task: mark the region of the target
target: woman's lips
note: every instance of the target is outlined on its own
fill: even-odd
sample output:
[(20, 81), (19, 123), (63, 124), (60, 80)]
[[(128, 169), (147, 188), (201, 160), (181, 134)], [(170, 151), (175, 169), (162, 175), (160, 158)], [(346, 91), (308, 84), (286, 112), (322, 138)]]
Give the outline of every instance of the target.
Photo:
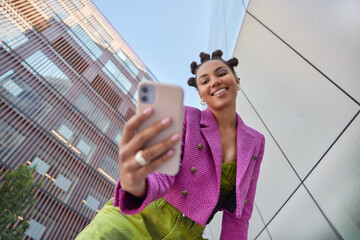
[(222, 96), (224, 93), (225, 95), (225, 93), (227, 90), (227, 88), (223, 88), (216, 91), (216, 92), (211, 95), (216, 96)]

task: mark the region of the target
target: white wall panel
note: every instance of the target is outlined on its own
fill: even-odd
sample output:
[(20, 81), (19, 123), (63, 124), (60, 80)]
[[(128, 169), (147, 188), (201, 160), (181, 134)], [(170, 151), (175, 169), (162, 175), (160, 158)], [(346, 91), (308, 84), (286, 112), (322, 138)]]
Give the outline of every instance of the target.
[(257, 185), (257, 191), (255, 197), (255, 201), (258, 206), (265, 223), (269, 222), (269, 221), (281, 207), (284, 203), (295, 190), (297, 186), (299, 186), (300, 182), (281, 151), (274, 141), (248, 101), (242, 91), (239, 90), (237, 100), (237, 111), (245, 123), (259, 131), (265, 135), (265, 152), (260, 171), (259, 179)]
[(204, 231), (204, 235), (210, 240), (216, 240), (220, 239), (221, 232), (222, 226), (222, 219), (223, 213), (224, 212), (220, 211), (216, 213), (216, 214), (210, 223), (210, 224), (207, 225)]
[(237, 70), (242, 88), (258, 112), (286, 156), (299, 174), (301, 178), (305, 177), (335, 139), (358, 110), (359, 106), (312, 67), (255, 20), (247, 14), (238, 40), (234, 55), (239, 58), (239, 65)]
[(307, 1), (289, 0), (251, 0), (247, 10), (268, 27), (320, 70), (359, 102), (360, 100), (360, 80), (359, 82), (360, 70), (359, 66), (360, 60), (360, 1), (356, 0), (345, 0), (341, 1), (335, 0), (324, 1), (320, 0)]
[(274, 240), (272, 239), (271, 239), (267, 231), (265, 229), (260, 235), (260, 236), (255, 239), (258, 240)]
[(254, 207), (253, 208), (253, 212), (251, 218), (249, 222), (248, 237), (248, 239), (255, 239), (259, 233), (263, 230), (265, 226), (258, 211), (255, 203)]
[(360, 235), (360, 202), (359, 198), (360, 186), (360, 115), (355, 119), (351, 124), (306, 180), (305, 184), (321, 208), (343, 237), (345, 239), (359, 239)]
[(273, 240), (302, 240), (306, 239), (323, 240), (336, 240), (338, 239), (332, 229), (303, 186), (300, 186), (299, 188), (274, 219), (269, 223), (268, 228), (269, 232)]

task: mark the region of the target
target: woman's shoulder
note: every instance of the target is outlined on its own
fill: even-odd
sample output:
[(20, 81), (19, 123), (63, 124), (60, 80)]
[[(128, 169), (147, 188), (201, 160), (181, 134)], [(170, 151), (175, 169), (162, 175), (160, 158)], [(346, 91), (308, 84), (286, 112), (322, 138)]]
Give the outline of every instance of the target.
[(199, 120), (201, 117), (201, 110), (200, 110), (197, 108), (189, 106), (184, 106), (184, 117), (185, 121), (187, 119), (191, 119), (189, 120), (195, 121), (197, 119)]
[(197, 108), (185, 105), (184, 106), (184, 111), (185, 113), (189, 113), (200, 114), (201, 112), (202, 111)]
[(265, 137), (262, 133), (255, 129), (249, 126), (244, 124), (247, 129), (247, 130), (260, 144), (263, 141), (265, 141)]

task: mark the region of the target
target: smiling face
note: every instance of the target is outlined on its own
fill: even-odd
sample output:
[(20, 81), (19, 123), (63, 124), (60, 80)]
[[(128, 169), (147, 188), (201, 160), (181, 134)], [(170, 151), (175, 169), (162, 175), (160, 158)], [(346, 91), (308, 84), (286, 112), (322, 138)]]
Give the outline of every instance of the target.
[(239, 80), (233, 73), (229, 67), (223, 61), (219, 60), (209, 60), (200, 66), (196, 73), (196, 78), (198, 91), (201, 99), (205, 101), (210, 109), (217, 110), (231, 106), (235, 107), (235, 105), (237, 94), (237, 85), (239, 84)]

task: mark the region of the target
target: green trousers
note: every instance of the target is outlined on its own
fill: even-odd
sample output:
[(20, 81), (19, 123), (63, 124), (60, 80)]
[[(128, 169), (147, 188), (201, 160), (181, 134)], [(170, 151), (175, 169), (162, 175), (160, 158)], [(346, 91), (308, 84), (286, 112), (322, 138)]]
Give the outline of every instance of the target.
[(205, 228), (187, 217), (182, 215), (182, 213), (162, 198), (160, 198), (147, 206), (141, 213), (133, 215), (126, 215), (120, 212), (119, 207), (113, 207), (113, 199), (106, 203), (102, 209), (82, 232), (77, 236), (76, 240), (82, 240), (86, 239), (95, 240), (102, 239), (106, 240), (115, 239), (143, 240), (150, 239), (185, 239), (189, 240), (196, 239), (204, 239), (202, 235)]

